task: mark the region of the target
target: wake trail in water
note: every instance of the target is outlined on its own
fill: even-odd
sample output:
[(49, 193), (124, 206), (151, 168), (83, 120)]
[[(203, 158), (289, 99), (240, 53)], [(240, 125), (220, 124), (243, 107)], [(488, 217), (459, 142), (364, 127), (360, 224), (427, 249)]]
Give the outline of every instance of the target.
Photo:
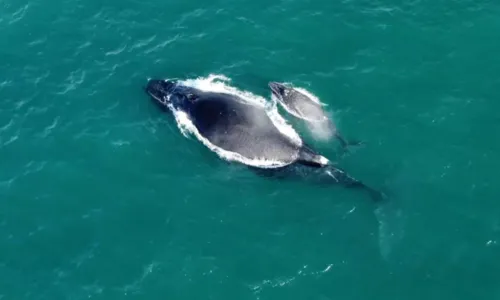
[[(190, 79), (178, 80), (179, 84), (195, 88), (207, 92), (213, 92), (230, 94), (238, 97), (246, 103), (264, 108), (266, 112), (280, 132), (287, 136), (298, 145), (302, 146), (302, 140), (299, 135), (295, 130), (279, 113), (275, 104), (270, 103), (263, 98), (247, 91), (243, 91), (229, 85), (230, 79), (223, 75), (215, 74), (210, 74), (209, 76)], [(189, 117), (184, 111), (176, 109), (171, 105), (168, 106), (174, 115), (177, 125), (181, 132), (185, 137), (189, 137), (190, 134), (195, 136), (198, 140), (224, 160), (239, 162), (251, 166), (262, 168), (276, 168), (288, 165), (290, 162), (271, 160), (263, 158), (257, 159), (249, 159), (237, 153), (225, 150), (213, 144), (201, 135)]]
[(375, 215), (377, 219), (379, 227), (378, 229), (379, 237), (379, 248), (381, 256), (388, 261), (393, 251), (394, 246), (402, 239), (404, 234), (403, 227), (403, 216), (401, 211), (392, 206), (388, 202), (383, 205), (379, 207), (375, 210)]
[(411, 179), (409, 179), (407, 174), (401, 172), (393, 177), (391, 181), (391, 190), (388, 196), (389, 198), (378, 206), (374, 212), (376, 218), (378, 222), (378, 239), (380, 254), (386, 261), (390, 261), (397, 253), (397, 246), (401, 244), (405, 236), (405, 230), (408, 217), (404, 205), (405, 202), (412, 193)]

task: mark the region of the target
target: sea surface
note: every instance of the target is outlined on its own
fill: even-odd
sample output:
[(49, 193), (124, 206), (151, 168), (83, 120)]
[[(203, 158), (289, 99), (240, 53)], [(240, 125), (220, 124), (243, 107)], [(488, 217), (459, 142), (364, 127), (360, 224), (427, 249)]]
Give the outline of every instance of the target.
[[(493, 0), (315, 0), (212, 0), (119, 0), (0, 0), (0, 299), (171, 299), (315, 299), (319, 300), (388, 299), (500, 299), (500, 2)], [(353, 176), (388, 194), (386, 201), (376, 204), (364, 193), (339, 186), (319, 186), (310, 182), (268, 178), (218, 156), (191, 134), (184, 132), (172, 114), (160, 111), (143, 90), (148, 78), (174, 78), (205, 82), (207, 90), (216, 86), (214, 79), (222, 78), (222, 86), (272, 103), (268, 81), (287, 82), (308, 91), (324, 103), (327, 112), (345, 138), (364, 142), (343, 154), (336, 139), (327, 139), (277, 107), (278, 111), (309, 144)]]

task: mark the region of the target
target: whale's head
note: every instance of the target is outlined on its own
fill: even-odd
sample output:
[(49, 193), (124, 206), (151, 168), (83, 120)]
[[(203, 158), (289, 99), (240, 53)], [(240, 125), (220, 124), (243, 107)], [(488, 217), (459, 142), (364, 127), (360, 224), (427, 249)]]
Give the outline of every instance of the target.
[(275, 82), (271, 82), (268, 84), (270, 88), (273, 95), (279, 99), (282, 100), (286, 99), (290, 92), (290, 87), (288, 87), (285, 85), (281, 83)]
[(184, 110), (189, 110), (191, 106), (199, 97), (202, 92), (196, 88), (184, 85), (182, 83), (172, 80), (166, 80), (150, 79), (145, 87), (145, 91), (149, 94), (156, 104), (158, 104), (163, 111), (166, 107)]
[(145, 91), (159, 104), (164, 106), (168, 105), (170, 97), (174, 90), (176, 86), (176, 82), (170, 80), (166, 80), (150, 79), (145, 87)]

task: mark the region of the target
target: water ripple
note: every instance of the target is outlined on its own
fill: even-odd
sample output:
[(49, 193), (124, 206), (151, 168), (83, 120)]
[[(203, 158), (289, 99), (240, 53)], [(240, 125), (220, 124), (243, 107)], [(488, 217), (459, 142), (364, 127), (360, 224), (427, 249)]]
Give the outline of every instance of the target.
[(46, 80), (50, 75), (51, 74), (50, 70), (47, 70), (46, 72), (39, 76), (33, 76), (35, 77), (31, 80), (34, 85), (37, 86), (42, 82)]
[(114, 56), (119, 54), (123, 52), (127, 47), (126, 43), (125, 45), (121, 46), (114, 50), (109, 51), (105, 53), (105, 56)]
[(86, 249), (71, 262), (71, 264), (75, 266), (76, 268), (80, 268), (84, 263), (94, 258), (95, 253), (97, 248), (99, 247), (99, 243), (94, 243), (87, 249)]
[(378, 6), (380, 7), (362, 9), (361, 12), (365, 14), (373, 15), (388, 14), (392, 16), (395, 14), (392, 12), (402, 12), (401, 8), (397, 7), (392, 7)]
[(333, 268), (333, 264), (328, 264), (324, 269), (316, 271), (307, 271), (309, 267), (308, 265), (305, 265), (296, 272), (298, 273), (294, 276), (288, 276), (290, 277), (283, 276), (273, 279), (266, 279), (261, 282), (257, 284), (253, 284), (249, 285), (250, 289), (256, 294), (261, 293), (264, 289), (269, 287), (272, 288), (279, 288), (288, 286), (292, 284), (292, 282), (296, 281), (297, 277), (316, 276), (320, 276), (328, 272)]
[(20, 8), (18, 10), (11, 14), (11, 19), (9, 22), (9, 24), (13, 24), (23, 19), (25, 16), (30, 5), (29, 3)]
[(78, 50), (82, 50), (87, 48), (91, 46), (92, 44), (92, 42), (88, 41), (86, 41), (76, 47)]
[(180, 36), (178, 33), (177, 35), (170, 39), (168, 39), (147, 50), (145, 51), (143, 52), (147, 54), (148, 54), (159, 50), (166, 47), (168, 45), (178, 40)]
[(4, 180), (0, 181), (0, 190), (9, 190), (14, 182), (17, 178), (18, 177), (13, 177), (7, 180)]
[(74, 137), (75, 140), (81, 139), (85, 137), (93, 137), (103, 138), (108, 137), (111, 131), (109, 129), (105, 130), (98, 131), (92, 132), (93, 129), (89, 127), (85, 127), (87, 128), (83, 128), (80, 132), (75, 134)]
[(122, 290), (125, 295), (136, 292), (140, 289), (141, 285), (146, 278), (156, 269), (159, 264), (160, 263), (158, 263), (154, 261), (153, 262), (145, 266), (144, 265), (143, 271), (140, 277), (130, 284), (127, 284), (124, 288), (123, 286)]
[(186, 27), (182, 25), (188, 20), (193, 18), (196, 19), (200, 18), (203, 14), (205, 14), (207, 10), (203, 9), (196, 9), (192, 11), (184, 14), (183, 14), (178, 21), (175, 22), (173, 26), (177, 29), (183, 29)]
[(45, 138), (49, 136), (54, 128), (56, 128), (56, 127), (58, 124), (60, 117), (58, 116), (53, 120), (52, 124), (51, 124), (44, 128), (43, 133), (38, 134), (38, 137), (43, 138)]
[(56, 94), (61, 95), (67, 94), (69, 92), (75, 90), (83, 83), (85, 79), (86, 71), (79, 69), (75, 71), (72, 71), (70, 74), (66, 79), (67, 83), (62, 87), (62, 91), (56, 93)]
[[(0, 90), (2, 90), (2, 89), (10, 87), (14, 85), (13, 81), (9, 80), (5, 80), (1, 82), (0, 83)], [(1, 101), (3, 102), (0, 102), (2, 104), (6, 103), (4, 102), (6, 101)]]
[(32, 47), (42, 44), (46, 43), (48, 39), (47, 36), (42, 36), (44, 37), (39, 37), (34, 40), (30, 42), (28, 42), (28, 46)]
[[(11, 136), (7, 139), (0, 137), (0, 149), (7, 146), (12, 143), (19, 139), (19, 132)], [(3, 141), (4, 139), (5, 141), (5, 142)]]
[(155, 35), (154, 35), (150, 37), (145, 39), (141, 39), (137, 41), (137, 42), (130, 47), (129, 52), (135, 50), (135, 49), (139, 49), (143, 47), (147, 46), (155, 40), (157, 36)]
[(41, 172), (47, 164), (49, 162), (45, 161), (29, 161), (24, 167), (24, 171), (22, 175), (25, 176), (36, 173)]
[(11, 119), (8, 121), (10, 122), (5, 125), (1, 127), (0, 128), (0, 133), (4, 131), (7, 131), (14, 123), (13, 119)]

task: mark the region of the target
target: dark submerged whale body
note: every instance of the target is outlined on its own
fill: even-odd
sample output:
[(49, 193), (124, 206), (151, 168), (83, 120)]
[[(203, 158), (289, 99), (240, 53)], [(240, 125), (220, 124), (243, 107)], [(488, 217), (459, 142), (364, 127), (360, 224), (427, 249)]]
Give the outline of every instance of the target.
[(308, 96), (301, 92), (291, 86), (276, 82), (269, 82), (268, 84), (272, 93), (277, 99), (281, 106), (289, 113), (295, 117), (303, 120), (309, 123), (321, 123), (326, 124), (329, 129), (335, 133), (335, 136), (339, 141), (344, 149), (345, 149), (349, 146), (362, 144), (359, 142), (348, 142), (338, 131), (333, 123), (328, 117), (323, 109), (322, 104), (315, 101)]
[[(315, 152), (312, 148), (300, 141), (295, 140), (280, 131), (266, 112), (265, 108), (250, 104), (235, 95), (215, 92), (207, 92), (170, 80), (149, 80), (145, 90), (160, 107), (184, 111), (200, 134), (212, 144), (221, 149), (235, 153), (244, 158), (243, 163), (248, 165), (252, 169), (263, 175), (279, 178), (287, 177), (293, 175), (300, 177), (308, 176), (312, 173), (318, 173), (321, 182), (337, 183), (347, 187), (353, 187), (363, 189), (368, 192), (374, 200), (381, 200), (381, 194), (350, 176), (342, 170), (333, 166), (326, 158)], [(264, 166), (248, 163), (258, 160), (264, 160), (277, 162), (276, 164)]]

